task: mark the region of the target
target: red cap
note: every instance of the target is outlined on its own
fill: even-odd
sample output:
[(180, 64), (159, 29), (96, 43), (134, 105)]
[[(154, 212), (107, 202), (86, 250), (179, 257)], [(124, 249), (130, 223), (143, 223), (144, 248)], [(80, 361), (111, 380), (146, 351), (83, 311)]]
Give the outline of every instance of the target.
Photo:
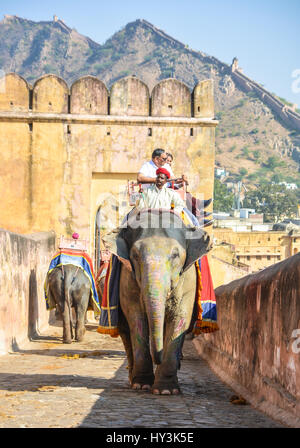
[(78, 239), (79, 238), (79, 234), (77, 233), (73, 233), (72, 236), (73, 239)]
[(169, 180), (170, 177), (170, 174), (168, 170), (162, 167), (158, 168), (156, 171), (156, 175), (161, 174), (165, 174)]

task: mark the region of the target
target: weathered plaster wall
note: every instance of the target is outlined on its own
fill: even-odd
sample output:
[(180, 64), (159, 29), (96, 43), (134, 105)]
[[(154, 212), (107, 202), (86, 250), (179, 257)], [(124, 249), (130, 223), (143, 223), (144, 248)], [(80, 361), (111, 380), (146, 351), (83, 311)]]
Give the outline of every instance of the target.
[(219, 249), (218, 247), (214, 247), (208, 255), (209, 262), (212, 278), (214, 289), (222, 285), (227, 284), (242, 277), (244, 277), (249, 274), (249, 269), (245, 266), (239, 266), (237, 263), (233, 265), (233, 256), (230, 260), (224, 253), (220, 253), (220, 251), (214, 249)]
[(195, 344), (199, 352), (209, 363), (214, 370), (227, 382), (253, 404), (272, 416), (292, 426), (300, 427), (300, 287), (300, 253), (257, 273), (253, 274), (219, 287), (215, 290), (217, 302), (218, 321), (220, 328), (218, 332), (200, 336), (195, 339)]
[(49, 313), (46, 309), (44, 297), (44, 283), (50, 260), (55, 248), (55, 238), (53, 233), (47, 232), (25, 236), (9, 232), (4, 230), (0, 230), (0, 354), (4, 354), (11, 349), (17, 348), (18, 344), (36, 331), (41, 330), (47, 326), (49, 317)]
[(101, 197), (106, 184), (94, 183), (93, 199), (91, 195), (93, 178), (100, 174), (112, 174), (108, 181), (119, 182), (118, 187), (125, 189), (127, 182), (117, 174), (136, 173), (144, 162), (150, 159), (152, 151), (159, 146), (174, 154), (174, 173), (179, 176), (184, 173), (188, 177), (191, 192), (206, 199), (212, 197), (214, 172), (214, 149), (215, 127), (217, 123), (214, 119), (212, 80), (204, 81), (205, 86), (197, 88), (197, 104), (209, 116), (192, 117), (192, 94), (184, 84), (174, 79), (164, 80), (155, 86), (150, 97), (148, 87), (135, 77), (127, 77), (116, 82), (109, 92), (101, 81), (91, 76), (82, 77), (69, 88), (65, 81), (54, 75), (46, 75), (39, 79), (30, 90), (26, 82), (16, 74), (7, 74), (2, 85), (7, 86), (0, 91), (0, 136), (1, 162), (0, 193), (2, 198), (0, 220), (0, 226), (11, 231), (26, 233), (54, 230), (57, 235), (63, 234), (69, 236), (76, 230), (82, 238), (90, 240), (90, 252), (93, 253), (94, 224), (97, 211), (102, 204), (92, 202)]

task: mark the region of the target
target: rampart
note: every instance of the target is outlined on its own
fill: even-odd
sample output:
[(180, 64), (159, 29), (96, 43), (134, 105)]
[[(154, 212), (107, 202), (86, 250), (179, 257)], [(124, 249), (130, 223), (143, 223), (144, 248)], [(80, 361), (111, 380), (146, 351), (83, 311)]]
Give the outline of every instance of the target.
[(75, 231), (90, 242), (90, 254), (94, 253), (95, 222), (98, 211), (105, 201), (103, 195), (134, 179), (143, 163), (150, 158), (154, 149), (160, 146), (174, 155), (173, 171), (179, 177), (184, 173), (188, 178), (190, 191), (206, 198), (212, 197), (214, 173), (214, 144), (216, 120), (214, 114), (213, 80), (199, 81), (192, 93), (184, 83), (172, 78), (161, 81), (150, 92), (148, 86), (133, 75), (116, 81), (109, 90), (101, 80), (92, 76), (85, 76), (77, 80), (70, 86), (62, 79), (53, 74), (44, 75), (31, 86), (21, 77), (14, 73), (10, 73), (0, 80), (0, 144), (1, 162), (0, 193), (2, 198), (0, 226), (12, 232), (27, 233), (54, 230), (56, 234), (69, 236)]
[(300, 402), (299, 398), (300, 384), (300, 253), (259, 272), (252, 274), (219, 287), (215, 290), (217, 302), (218, 320), (220, 328), (218, 332), (197, 337), (194, 342), (200, 354), (205, 358), (216, 373), (252, 404), (273, 417), (293, 427), (300, 427)]
[(55, 243), (55, 238), (53, 233), (41, 233), (27, 236), (15, 234), (4, 230), (0, 230), (0, 350), (0, 354), (3, 354), (10, 350), (17, 349), (19, 344), (27, 338), (33, 336), (48, 325), (49, 313), (46, 309), (44, 297), (44, 283), (50, 260), (53, 254)]
[[(32, 112), (66, 114), (76, 114), (126, 116), (180, 117), (185, 118), (199, 117), (200, 110), (201, 117), (210, 119), (214, 117), (213, 80), (200, 81), (195, 87), (192, 93), (185, 84), (173, 78), (164, 79), (154, 86), (150, 95), (147, 85), (133, 75), (116, 81), (109, 91), (102, 81), (91, 75), (84, 76), (73, 82), (70, 88), (62, 78), (52, 74), (47, 74), (36, 80), (33, 86), (29, 85), (25, 79), (15, 73), (7, 73), (0, 81), (0, 112)], [(10, 116), (1, 114), (2, 121)], [(201, 111), (205, 106), (205, 113)]]
[(241, 88), (247, 92), (254, 92), (262, 101), (264, 103), (271, 108), (272, 111), (281, 118), (285, 125), (300, 132), (300, 114), (297, 113), (257, 83), (249, 78), (239, 71), (234, 63), (231, 67), (231, 77)]

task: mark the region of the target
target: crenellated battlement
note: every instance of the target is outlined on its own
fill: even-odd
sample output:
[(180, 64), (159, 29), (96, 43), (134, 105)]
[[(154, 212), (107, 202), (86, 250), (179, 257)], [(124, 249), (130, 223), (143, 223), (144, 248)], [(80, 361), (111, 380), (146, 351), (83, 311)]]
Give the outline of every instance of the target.
[(16, 73), (8, 73), (0, 81), (0, 112), (32, 112), (58, 114), (101, 115), (122, 116), (159, 117), (214, 118), (213, 79), (200, 81), (191, 92), (185, 84), (173, 78), (166, 79), (156, 84), (150, 93), (148, 86), (135, 76), (129, 76), (116, 81), (109, 90), (103, 81), (93, 76), (84, 76), (78, 79), (69, 87), (65, 80), (53, 74), (47, 74), (36, 80), (33, 86), (29, 85), (26, 80)]

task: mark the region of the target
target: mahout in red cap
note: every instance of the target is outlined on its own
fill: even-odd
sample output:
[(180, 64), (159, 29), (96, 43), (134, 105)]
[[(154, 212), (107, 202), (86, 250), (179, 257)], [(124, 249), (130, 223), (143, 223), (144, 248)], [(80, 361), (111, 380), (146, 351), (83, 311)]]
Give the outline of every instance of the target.
[(162, 167), (158, 168), (156, 171), (156, 175), (161, 174), (165, 174), (169, 180), (170, 177), (170, 174), (168, 170)]

